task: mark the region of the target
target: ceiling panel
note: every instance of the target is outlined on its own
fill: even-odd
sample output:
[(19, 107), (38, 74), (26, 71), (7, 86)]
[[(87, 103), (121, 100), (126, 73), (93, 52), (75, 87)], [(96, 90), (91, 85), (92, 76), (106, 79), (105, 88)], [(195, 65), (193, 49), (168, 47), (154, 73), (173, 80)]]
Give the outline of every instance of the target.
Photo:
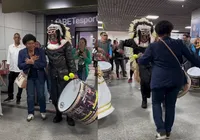
[(168, 20), (172, 22), (175, 26), (175, 30), (179, 30), (182, 32), (189, 32), (189, 30), (185, 29), (185, 27), (190, 25), (191, 23), (191, 17), (192, 11), (193, 11), (198, 8), (200, 8), (200, 1), (198, 0), (187, 0), (184, 2), (172, 2), (168, 0), (98, 0), (98, 6), (99, 20), (104, 22), (105, 26), (105, 30), (120, 31), (128, 31), (129, 25), (134, 19), (136, 19), (144, 17), (148, 15), (158, 15), (160, 19), (154, 20), (151, 21), (155, 24), (161, 20)]

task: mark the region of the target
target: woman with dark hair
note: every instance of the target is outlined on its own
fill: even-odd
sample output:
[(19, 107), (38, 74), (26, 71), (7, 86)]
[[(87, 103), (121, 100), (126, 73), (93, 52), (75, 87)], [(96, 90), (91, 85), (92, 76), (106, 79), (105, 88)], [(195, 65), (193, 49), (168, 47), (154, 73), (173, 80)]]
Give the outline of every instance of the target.
[(26, 74), (28, 78), (27, 81), (27, 98), (28, 110), (28, 114), (27, 121), (32, 121), (30, 120), (34, 119), (34, 113), (35, 93), (35, 88), (36, 90), (37, 96), (40, 108), (40, 111), (42, 119), (46, 119), (46, 105), (44, 92), (45, 76), (45, 70), (44, 70), (47, 64), (44, 50), (40, 48), (36, 48), (35, 46), (36, 38), (32, 35), (30, 34), (26, 34), (23, 39), (23, 44), (27, 47), (19, 52), (18, 61), (18, 66), (20, 70), (23, 70), (24, 74)]
[[(173, 29), (173, 24), (168, 21), (161, 21), (156, 25), (155, 30), (159, 37), (159, 41), (153, 43), (149, 45), (142, 57), (138, 59), (139, 64), (146, 65), (150, 63), (152, 64), (152, 70), (151, 83), (153, 112), (153, 116), (155, 124), (157, 128), (157, 132), (156, 139), (164, 139), (169, 138), (172, 127), (174, 122), (175, 114), (175, 107), (177, 99), (177, 96), (182, 87), (182, 86), (186, 84), (186, 78), (178, 61), (182, 64), (183, 60), (182, 61), (182, 56), (184, 56), (192, 63), (196, 66), (200, 68), (200, 61), (194, 54), (190, 52), (188, 48), (184, 45), (182, 40), (175, 40), (170, 37), (171, 33)], [(165, 121), (163, 121), (162, 116), (162, 111), (161, 104), (164, 100), (165, 104)], [(173, 57), (172, 51), (175, 55)], [(174, 57), (176, 56), (178, 60)]]
[(87, 79), (89, 72), (89, 64), (93, 63), (92, 62), (91, 55), (88, 49), (87, 48), (87, 40), (85, 38), (81, 38), (79, 42), (79, 44), (78, 48), (74, 49), (73, 52), (74, 59), (77, 59), (78, 61), (78, 69), (77, 73), (79, 78), (80, 79), (84, 81)]

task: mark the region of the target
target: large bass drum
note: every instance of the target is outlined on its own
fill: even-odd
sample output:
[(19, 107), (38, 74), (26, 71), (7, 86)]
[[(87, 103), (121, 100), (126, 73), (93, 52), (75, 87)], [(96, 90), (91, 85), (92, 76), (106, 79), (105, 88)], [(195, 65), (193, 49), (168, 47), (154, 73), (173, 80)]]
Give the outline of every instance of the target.
[(111, 114), (114, 110), (114, 109), (111, 103), (111, 93), (104, 79), (101, 75), (102, 74), (99, 74), (98, 79), (98, 119), (101, 119)]
[(103, 73), (103, 77), (108, 83), (110, 81), (110, 77), (112, 65), (108, 62), (102, 61), (98, 61), (98, 65), (101, 70)]
[(191, 79), (191, 87), (194, 88), (200, 88), (200, 68), (196, 67), (193, 67), (189, 69), (188, 70), (187, 72)]
[(98, 101), (98, 97), (97, 92), (96, 90), (85, 83), (77, 79), (76, 79), (69, 82), (62, 92), (58, 102), (58, 108), (60, 112), (66, 112), (69, 117), (73, 118), (73, 119), (82, 123), (86, 125), (90, 124), (96, 120), (97, 118)]

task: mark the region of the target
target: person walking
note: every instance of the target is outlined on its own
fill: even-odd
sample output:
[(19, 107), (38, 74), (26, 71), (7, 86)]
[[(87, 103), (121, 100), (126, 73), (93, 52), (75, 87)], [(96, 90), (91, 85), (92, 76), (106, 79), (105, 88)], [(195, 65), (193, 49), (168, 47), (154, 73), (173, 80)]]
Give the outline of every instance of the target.
[[(154, 43), (150, 44), (143, 55), (139, 58), (138, 63), (142, 65), (147, 65), (151, 62), (152, 68), (151, 84), (152, 96), (152, 104), (153, 116), (154, 120), (157, 130), (156, 139), (160, 139), (158, 140), (169, 138), (171, 133), (174, 122), (175, 114), (175, 108), (178, 94), (181, 89), (187, 82), (187, 80), (179, 63), (180, 61), (181, 65), (183, 61), (182, 56), (186, 57), (191, 63), (200, 68), (200, 59), (193, 53), (191, 53), (182, 40), (176, 40), (171, 38), (170, 36), (173, 29), (173, 24), (168, 21), (161, 21), (156, 25), (155, 30), (159, 37), (159, 41)], [(165, 104), (165, 121), (163, 121), (162, 111), (161, 104), (164, 100)], [(173, 52), (175, 55), (174, 57)]]

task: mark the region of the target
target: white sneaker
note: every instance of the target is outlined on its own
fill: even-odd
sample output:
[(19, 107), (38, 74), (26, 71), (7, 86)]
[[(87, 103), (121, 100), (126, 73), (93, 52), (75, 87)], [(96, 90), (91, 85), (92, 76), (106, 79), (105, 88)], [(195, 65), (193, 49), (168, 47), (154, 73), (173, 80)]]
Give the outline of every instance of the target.
[(46, 116), (46, 113), (41, 113), (41, 117), (44, 121), (47, 117)]
[(163, 140), (167, 138), (166, 134), (164, 133), (157, 133), (156, 135), (156, 139), (159, 140)]
[(27, 118), (28, 123), (29, 122), (34, 119), (34, 115), (33, 114), (29, 114)]

